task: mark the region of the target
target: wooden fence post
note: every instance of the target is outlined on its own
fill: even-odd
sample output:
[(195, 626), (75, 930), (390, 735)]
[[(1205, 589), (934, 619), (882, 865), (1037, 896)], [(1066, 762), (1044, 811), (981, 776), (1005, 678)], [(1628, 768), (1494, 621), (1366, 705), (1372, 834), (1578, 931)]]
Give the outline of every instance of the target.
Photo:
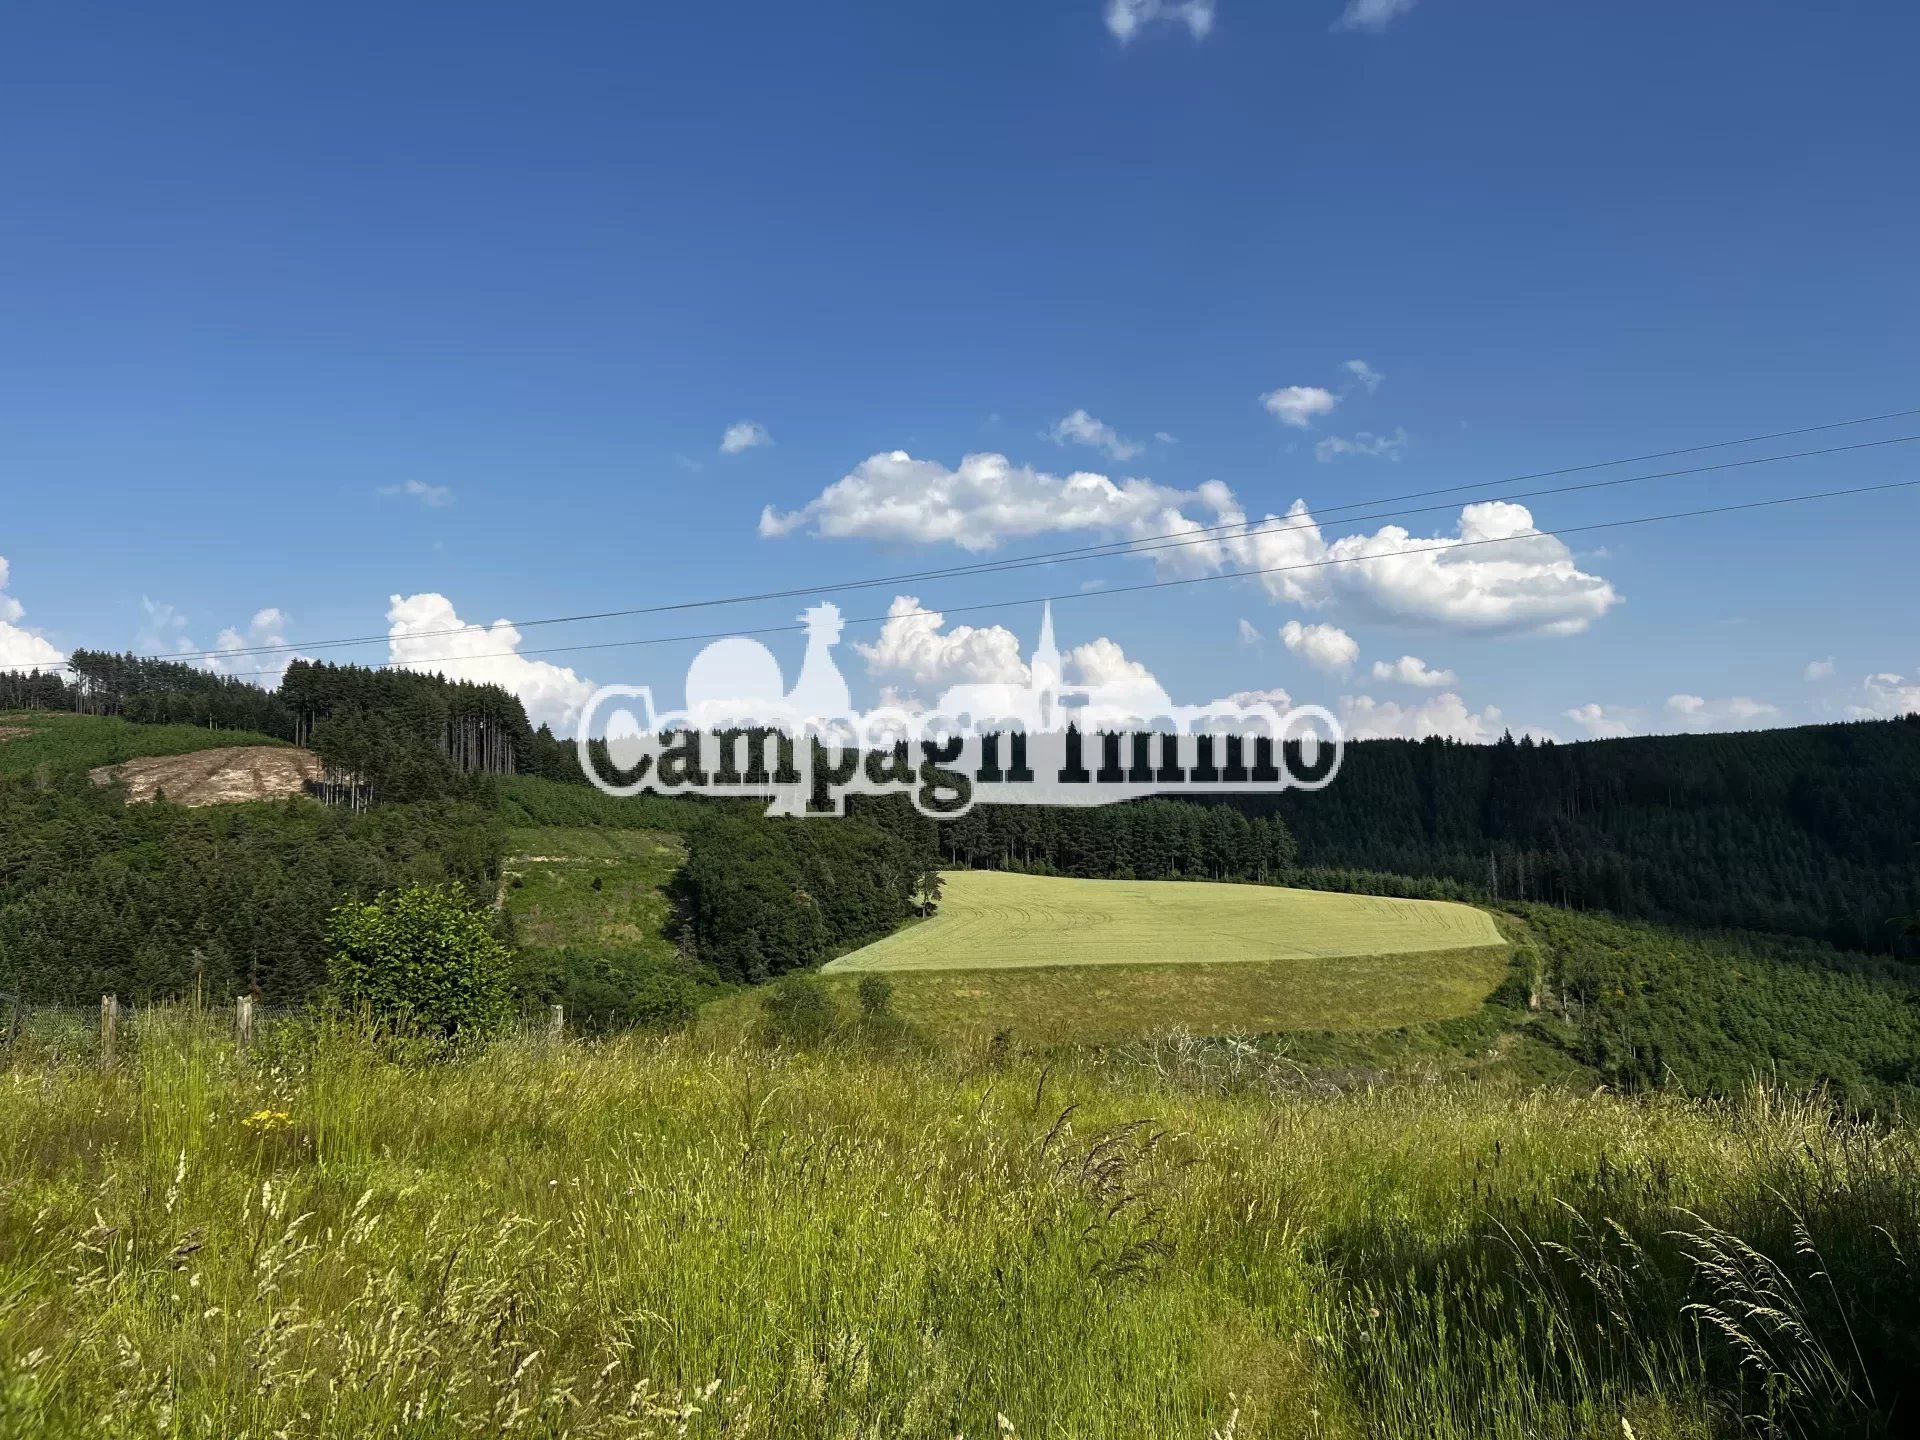
[(564, 1006), (560, 1004), (554, 1004), (550, 1006), (547, 1029), (548, 1039), (553, 1040), (559, 1040), (564, 1036), (565, 1022)]
[(250, 994), (237, 997), (235, 1019), (237, 1049), (243, 1053), (250, 1048), (254, 1035), (255, 1013), (255, 1000)]
[(101, 1058), (103, 1067), (110, 1068), (114, 1065), (120, 1007), (117, 996), (112, 994), (104, 994), (100, 1006)]

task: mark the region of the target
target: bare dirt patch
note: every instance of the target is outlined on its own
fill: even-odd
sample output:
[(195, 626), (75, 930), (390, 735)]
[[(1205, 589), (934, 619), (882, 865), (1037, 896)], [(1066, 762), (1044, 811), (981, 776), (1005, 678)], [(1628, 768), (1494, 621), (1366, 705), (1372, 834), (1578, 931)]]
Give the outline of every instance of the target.
[(0, 744), (8, 740), (31, 733), (30, 729), (26, 727), (0, 725)]
[(150, 801), (161, 791), (170, 802), (194, 806), (272, 799), (303, 793), (307, 785), (321, 780), (325, 765), (310, 751), (284, 747), (224, 747), (175, 756), (140, 758), (89, 772), (96, 785), (122, 781), (128, 786), (130, 803)]

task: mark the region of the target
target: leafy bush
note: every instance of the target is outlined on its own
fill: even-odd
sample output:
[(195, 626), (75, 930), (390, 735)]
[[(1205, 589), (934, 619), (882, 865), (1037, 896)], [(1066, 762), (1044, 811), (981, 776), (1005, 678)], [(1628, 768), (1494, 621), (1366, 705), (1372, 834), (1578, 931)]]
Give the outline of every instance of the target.
[(891, 1017), (892, 1009), (893, 985), (884, 975), (871, 973), (863, 976), (858, 983), (856, 992), (862, 1016), (866, 1020), (879, 1020)]
[(511, 952), (493, 935), (488, 915), (470, 904), (456, 888), (414, 885), (383, 894), (370, 903), (344, 906), (335, 911), (328, 929), (330, 986), (336, 1002), (411, 1032), (469, 1037), (502, 1031), (511, 1016), (506, 981)]
[(893, 1008), (894, 987), (892, 981), (880, 974), (862, 975), (856, 987), (859, 1012), (857, 1027), (859, 1039), (870, 1049), (879, 1052), (899, 1050), (918, 1039), (914, 1027)]
[(677, 1028), (692, 1021), (700, 994), (694, 978), (640, 952), (621, 950), (599, 951), (557, 950), (521, 955), (512, 987), (521, 998), (565, 1006), (569, 1028), (596, 1033), (626, 1029), (666, 1030)]
[(789, 972), (774, 985), (762, 1001), (766, 1032), (775, 1040), (802, 1045), (820, 1044), (837, 1029), (840, 1021), (839, 1007), (825, 986), (811, 973)]

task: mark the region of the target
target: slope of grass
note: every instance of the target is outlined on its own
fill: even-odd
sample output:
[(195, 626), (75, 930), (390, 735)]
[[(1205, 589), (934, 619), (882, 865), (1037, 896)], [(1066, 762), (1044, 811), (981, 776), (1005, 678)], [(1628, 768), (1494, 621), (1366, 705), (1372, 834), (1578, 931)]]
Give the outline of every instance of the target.
[(1503, 979), (1510, 957), (1491, 916), (1463, 905), (1242, 885), (1082, 880), (963, 870), (948, 874), (938, 914), (823, 967), (827, 982), (849, 998), (860, 974), (883, 973), (892, 982), (897, 1012), (919, 1027), (945, 1036), (1006, 1030), (1038, 1042), (1106, 1042), (1177, 1026), (1197, 1034), (1383, 1030), (1472, 1013)]
[(1207, 882), (1086, 880), (983, 871), (946, 872), (944, 895), (936, 915), (825, 966), (829, 973), (867, 971), (905, 972), (1033, 967), (1297, 961), (1497, 947), (1505, 944), (1490, 916), (1472, 907), (1451, 903)]
[(1507, 950), (1492, 946), (1473, 949), (1224, 963), (988, 967), (973, 969), (850, 971), (827, 967), (826, 980), (850, 1004), (860, 974), (883, 973), (892, 984), (895, 1009), (914, 1025), (945, 1036), (1006, 1031), (1037, 1043), (1108, 1042), (1175, 1027), (1197, 1034), (1258, 1034), (1288, 1031), (1370, 1032), (1474, 1012), (1507, 972)]
[(1694, 1440), (1750, 1434), (1887, 1435), (1918, 1399), (1920, 1142), (1907, 1126), (1868, 1131), (1776, 1094), (1724, 1106), (1431, 1086), (1318, 1097), (1289, 1088), (1284, 1066), (1131, 1060), (708, 1049), (695, 1040), (503, 1044), (465, 1062), (401, 1069), (350, 1037), (264, 1035), (250, 1062), (162, 1017), (139, 1017), (115, 1072), (77, 1064), (0, 1070), (0, 1433), (8, 1434), (757, 1436), (1366, 1437)]
[(531, 949), (620, 949), (640, 952), (650, 959), (670, 960), (677, 952), (665, 932), (671, 914), (666, 888), (686, 856), (681, 837), (656, 831), (551, 827), (510, 829), (502, 872), (506, 902), (519, 944)]
[(0, 741), (0, 776), (29, 776), (45, 765), (52, 773), (75, 773), (139, 758), (180, 755), (208, 749), (237, 746), (279, 746), (286, 742), (248, 731), (214, 730), (185, 725), (137, 725), (115, 717), (87, 716), (48, 712), (0, 713), (0, 726), (25, 731)]

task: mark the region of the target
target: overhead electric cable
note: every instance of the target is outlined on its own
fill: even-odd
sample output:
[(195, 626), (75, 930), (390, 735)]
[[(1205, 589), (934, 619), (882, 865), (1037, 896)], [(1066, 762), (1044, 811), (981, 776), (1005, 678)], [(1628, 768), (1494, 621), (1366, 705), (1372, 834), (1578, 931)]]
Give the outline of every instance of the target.
[[(844, 619), (844, 625), (873, 624), (918, 616), (944, 616), (1058, 601), (1089, 600), (1108, 596), (1319, 569), (1422, 554), (1443, 553), (1684, 519), (1699, 518), (1914, 488), (1920, 479), (1908, 480), (1555, 528), (1550, 531), (1452, 541), (1373, 554), (1336, 556), (1282, 565), (1105, 587), (1095, 592), (1039, 595)], [(800, 623), (772, 626), (463, 655), (414, 658), (368, 665), (368, 669), (413, 668), (479, 660), (581, 653), (718, 639), (733, 636), (759, 636), (795, 633), (807, 628)], [(228, 673), (228, 679), (280, 675), (279, 669)]]
[[(1192, 545), (1311, 529), (1344, 514), (1341, 524), (1423, 514), (1452, 508), (1452, 502), (1354, 516), (1345, 512), (1539, 478), (1575, 473), (1919, 414), (1916, 409), (1733, 440), (1714, 442), (1620, 460), (1589, 463), (1495, 481), (1480, 481), (1351, 503), (1301, 517), (1299, 523), (1279, 523), (1281, 516), (1259, 521), (1243, 519), (1156, 535), (1102, 542), (1052, 551), (863, 579), (810, 584), (767, 591), (505, 622), (516, 630), (694, 610), (1019, 570), (1046, 565), (1145, 554)], [(1914, 442), (1920, 435), (1906, 435), (1839, 445), (1479, 498), (1471, 503), (1511, 502), (1795, 460), (1821, 457)], [(134, 658), (180, 662), (293, 653), (389, 642), (394, 637), (388, 632), (322, 640), (144, 655)], [(491, 631), (495, 626), (477, 623), (413, 633), (405, 639), (437, 638)]]

